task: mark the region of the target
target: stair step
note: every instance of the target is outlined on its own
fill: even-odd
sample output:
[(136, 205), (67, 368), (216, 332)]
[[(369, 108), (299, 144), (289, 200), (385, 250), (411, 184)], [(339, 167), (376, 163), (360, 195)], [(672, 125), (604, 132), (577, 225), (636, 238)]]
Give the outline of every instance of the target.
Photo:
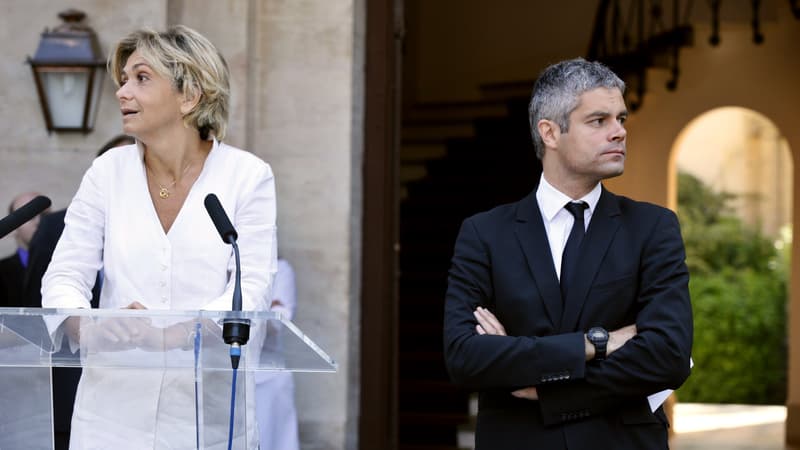
[(508, 107), (505, 102), (489, 100), (481, 100), (477, 101), (451, 102), (441, 102), (419, 103), (403, 114), (406, 119), (417, 121), (424, 120), (436, 121), (449, 120), (469, 120), (481, 117), (504, 117), (508, 115)]
[(401, 166), (407, 163), (423, 163), (430, 160), (442, 158), (447, 155), (447, 147), (442, 144), (409, 144), (400, 146), (400, 164)]
[(530, 79), (496, 82), (482, 84), (479, 88), (482, 98), (489, 100), (530, 99), (535, 80)]
[(455, 124), (446, 123), (444, 124), (419, 124), (411, 126), (403, 126), (401, 133), (401, 142), (416, 143), (442, 143), (451, 138), (473, 138), (475, 134), (475, 130), (472, 124), (455, 123)]
[(453, 445), (443, 444), (439, 445), (423, 444), (401, 444), (398, 446), (398, 450), (470, 450), (474, 448), (474, 446), (465, 447), (461, 447), (457, 445)]
[(398, 175), (399, 183), (403, 185), (423, 179), (429, 174), (427, 166), (423, 163), (410, 164), (406, 163), (399, 166)]
[(398, 446), (398, 450), (469, 450), (474, 448), (474, 446), (466, 447), (461, 447), (457, 445), (442, 444), (438, 445), (432, 444), (402, 444), (402, 443)]
[(457, 426), (469, 422), (469, 415), (465, 413), (400, 413), (398, 418), (400, 424), (405, 425), (411, 424), (418, 425), (426, 425), (430, 426), (437, 425), (448, 425)]

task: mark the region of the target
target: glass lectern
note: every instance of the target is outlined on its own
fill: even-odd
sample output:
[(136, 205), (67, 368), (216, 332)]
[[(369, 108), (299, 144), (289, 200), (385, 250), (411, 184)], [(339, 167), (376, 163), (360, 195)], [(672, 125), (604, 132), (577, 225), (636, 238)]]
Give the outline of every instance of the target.
[[(103, 411), (91, 411), (94, 403), (153, 414), (156, 443), (178, 433), (195, 441), (197, 449), (227, 448), (231, 410), (234, 415), (234, 448), (243, 448), (258, 428), (252, 414), (244, 407), (254, 392), (253, 372), (259, 371), (336, 372), (336, 363), (290, 321), (273, 312), (186, 311), (76, 309), (0, 308), (0, 449), (36, 449), (49, 450), (53, 448), (52, 367), (79, 367), (84, 370), (80, 396), (82, 412), (102, 416)], [(226, 320), (245, 320), (250, 322), (250, 337), (242, 352), (234, 391), (229, 346), (222, 340), (222, 323)]]

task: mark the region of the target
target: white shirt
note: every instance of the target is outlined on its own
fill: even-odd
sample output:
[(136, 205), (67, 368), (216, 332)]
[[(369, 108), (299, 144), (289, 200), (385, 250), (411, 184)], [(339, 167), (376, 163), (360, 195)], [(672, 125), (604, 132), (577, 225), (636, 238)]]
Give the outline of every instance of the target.
[[(215, 141), (201, 171), (168, 233), (164, 233), (148, 190), (142, 151), (136, 144), (113, 149), (96, 159), (85, 175), (65, 217), (65, 228), (42, 283), (42, 303), (44, 307), (88, 308), (96, 273), (102, 266), (104, 275), (100, 308), (122, 308), (136, 300), (151, 309), (196, 310), (230, 310), (235, 262), (231, 246), (223, 242), (204, 207), (204, 199), (209, 192), (216, 194), (237, 232), (241, 256), (243, 310), (265, 310), (277, 263), (274, 180), (270, 166), (249, 153)], [(72, 425), (71, 448), (135, 449), (158, 448), (194, 448), (194, 383), (190, 373), (177, 371), (88, 369), (84, 371), (77, 393)], [(247, 435), (248, 449), (257, 447), (257, 438)], [(247, 415), (254, 419), (254, 408), (249, 404)]]
[(557, 276), (560, 278), (561, 262), (564, 248), (574, 222), (574, 218), (571, 213), (564, 208), (567, 203), (577, 201), (584, 201), (589, 205), (584, 211), (584, 222), (587, 229), (602, 192), (601, 183), (597, 184), (589, 193), (579, 199), (573, 199), (558, 190), (546, 181), (543, 173), (536, 193), (536, 197), (543, 220)]
[(268, 308), (266, 300), (276, 268), (275, 188), (271, 168), (254, 155), (215, 141), (198, 178), (191, 189), (169, 232), (165, 234), (156, 214), (147, 186), (142, 150), (133, 145), (116, 148), (97, 158), (86, 173), (65, 217), (65, 227), (42, 283), (43, 307), (88, 308), (97, 271), (102, 267), (104, 274), (100, 308), (122, 308), (137, 300), (149, 309), (207, 310), (228, 310), (231, 306), (233, 279), (229, 275), (235, 268), (231, 246), (222, 241), (203, 204), (206, 194), (215, 193), (238, 232), (238, 243), (241, 253), (243, 310), (259, 310)]

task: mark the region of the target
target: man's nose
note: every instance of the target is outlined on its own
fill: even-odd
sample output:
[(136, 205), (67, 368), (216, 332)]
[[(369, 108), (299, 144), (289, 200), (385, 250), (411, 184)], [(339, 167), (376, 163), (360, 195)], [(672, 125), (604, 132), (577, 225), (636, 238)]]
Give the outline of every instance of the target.
[(612, 131), (610, 136), (610, 140), (615, 141), (620, 141), (624, 140), (627, 134), (627, 130), (625, 129), (624, 124), (618, 121), (615, 121), (614, 129)]

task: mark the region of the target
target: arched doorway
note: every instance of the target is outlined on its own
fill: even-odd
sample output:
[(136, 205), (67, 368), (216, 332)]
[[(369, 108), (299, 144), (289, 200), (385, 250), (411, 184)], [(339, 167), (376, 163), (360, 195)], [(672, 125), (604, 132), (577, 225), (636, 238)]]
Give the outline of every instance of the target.
[[(780, 404), (787, 403), (788, 358), (787, 317), (789, 294), (792, 216), (793, 164), (787, 140), (769, 118), (755, 111), (739, 107), (719, 107), (701, 114), (689, 122), (678, 134), (670, 153), (669, 175), (670, 185), (669, 206), (678, 211), (682, 225), (692, 279), (690, 283), (695, 313), (695, 341), (694, 356), (698, 366), (694, 375), (679, 392), (679, 400), (689, 402)], [(741, 426), (756, 426), (778, 439), (782, 425), (775, 420), (769, 426), (752, 416), (753, 423), (743, 422)]]
[[(793, 166), (790, 149), (785, 137), (769, 118), (753, 110), (739, 107), (720, 107), (701, 114), (686, 125), (673, 144), (671, 163), (671, 179), (678, 169), (692, 174), (717, 191), (725, 191), (736, 196), (734, 207), (738, 216), (751, 226), (757, 227), (768, 236), (777, 236), (781, 228), (792, 224), (792, 204)], [(670, 196), (670, 208), (675, 208), (677, 199), (674, 194)], [(670, 188), (677, 189), (673, 182)]]

